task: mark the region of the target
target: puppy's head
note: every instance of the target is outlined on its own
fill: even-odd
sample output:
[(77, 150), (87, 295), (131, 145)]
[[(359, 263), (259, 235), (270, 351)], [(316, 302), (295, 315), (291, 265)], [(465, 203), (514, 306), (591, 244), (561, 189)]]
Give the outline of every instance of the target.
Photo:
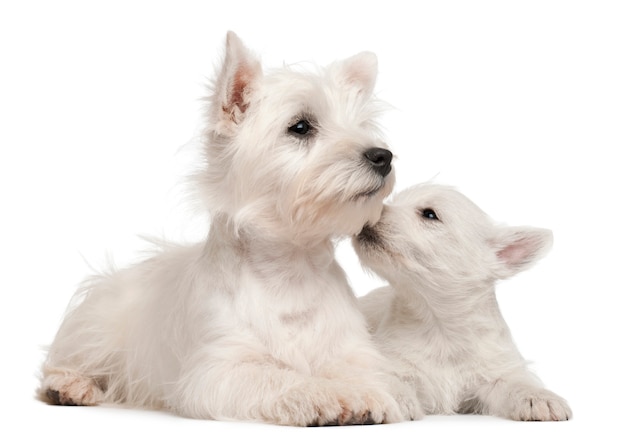
[(552, 243), (552, 234), (549, 230), (530, 227), (509, 227), (497, 225), (477, 206), (466, 197), (454, 189), (440, 185), (422, 184), (408, 189), (400, 193), (385, 207), (378, 223), (365, 226), (358, 236), (353, 238), (353, 244), (362, 264), (390, 282), (406, 281), (431, 290), (450, 289), (466, 291), (500, 279), (504, 279), (528, 268), (547, 253)]
[(246, 48), (235, 34), (228, 33), (225, 58), (216, 75), (207, 113), (208, 125), (205, 138), (207, 163), (198, 175), (203, 197), (212, 212), (224, 214), (238, 227), (253, 227), (266, 235), (306, 243), (339, 235), (355, 234), (368, 222), (375, 222), (380, 215), (383, 199), (391, 192), (394, 182), (391, 153), (383, 142), (375, 121), (381, 105), (372, 97), (377, 74), (377, 59), (372, 53), (362, 53), (311, 72), (290, 66), (264, 73), (257, 57)]

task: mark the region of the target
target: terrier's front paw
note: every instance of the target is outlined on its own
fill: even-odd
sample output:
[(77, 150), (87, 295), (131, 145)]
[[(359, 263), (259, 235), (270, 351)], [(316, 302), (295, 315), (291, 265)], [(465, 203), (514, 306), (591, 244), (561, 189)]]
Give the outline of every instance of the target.
[(425, 415), (423, 409), (412, 386), (403, 383), (399, 378), (389, 375), (388, 380), (392, 394), (397, 402), (399, 406), (402, 415), (402, 419), (406, 421), (421, 420)]
[(510, 418), (514, 420), (525, 421), (565, 421), (572, 418), (572, 412), (569, 406), (565, 400), (549, 390), (543, 389), (533, 389), (524, 392), (520, 392), (512, 395), (513, 400), (510, 414)]
[(376, 424), (402, 421), (402, 416), (398, 405), (390, 395), (376, 389), (355, 390), (341, 384), (330, 382), (325, 385), (318, 383), (305, 384), (292, 389), (281, 396), (271, 411), (270, 422), (286, 425), (313, 426), (351, 425)]
[(399, 405), (403, 420), (413, 421), (422, 419), (425, 415), (422, 407), (419, 401), (416, 396), (412, 395), (397, 395), (396, 399)]
[(346, 395), (341, 397), (342, 405), (347, 416), (342, 419), (340, 425), (353, 425), (390, 423), (399, 422), (405, 419), (401, 409), (397, 401), (387, 392), (375, 387), (369, 388), (356, 385), (355, 388), (349, 388)]

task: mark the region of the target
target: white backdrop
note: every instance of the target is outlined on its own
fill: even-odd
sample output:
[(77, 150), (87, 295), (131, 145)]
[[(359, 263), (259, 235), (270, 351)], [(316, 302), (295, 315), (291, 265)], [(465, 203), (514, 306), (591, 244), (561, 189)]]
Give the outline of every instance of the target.
[[(19, 438), (39, 433), (48, 437), (162, 435), (219, 437), (225, 434), (368, 436), (466, 435), (485, 437), (563, 437), (583, 432), (624, 432), (622, 419), (624, 333), (624, 191), (626, 183), (622, 150), (626, 145), (626, 14), (621, 2), (596, 1), (350, 2), (245, 2), (230, 0), (222, 3), (204, 1), (0, 2), (0, 154), (2, 303), (0, 308), (3, 390), (0, 430), (20, 429)], [(37, 369), (43, 357), (40, 347), (50, 342), (77, 282), (110, 256), (120, 267), (134, 260), (145, 246), (136, 235), (162, 235), (175, 239), (193, 239), (204, 234), (204, 221), (189, 218), (180, 183), (195, 158), (194, 139), (201, 124), (202, 97), (229, 28), (263, 57), (266, 67), (307, 60), (322, 64), (368, 49), (379, 55), (378, 95), (395, 107), (382, 120), (396, 157), (397, 189), (429, 179), (458, 187), (498, 221), (552, 228), (555, 236), (554, 250), (538, 266), (500, 285), (498, 299), (521, 350), (548, 386), (571, 401), (575, 420), (559, 424), (522, 424), (482, 416), (430, 417), (421, 422), (384, 426), (320, 429), (294, 429), (250, 424), (187, 420), (166, 414), (109, 408), (48, 407), (33, 399)], [(340, 243), (337, 253), (358, 295), (381, 283), (362, 271), (347, 242)]]

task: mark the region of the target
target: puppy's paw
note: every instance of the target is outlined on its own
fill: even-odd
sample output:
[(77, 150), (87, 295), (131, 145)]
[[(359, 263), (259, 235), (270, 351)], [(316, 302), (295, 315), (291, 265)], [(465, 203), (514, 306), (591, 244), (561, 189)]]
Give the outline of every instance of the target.
[(565, 400), (551, 391), (544, 389), (532, 389), (520, 392), (517, 392), (512, 395), (513, 400), (509, 417), (514, 420), (525, 421), (565, 421), (572, 418), (572, 412), (569, 406)]
[(58, 405), (81, 406), (90, 406), (99, 404), (103, 399), (103, 392), (93, 379), (82, 376), (76, 372), (66, 371), (52, 372), (46, 376), (39, 391), (39, 398), (50, 404)]

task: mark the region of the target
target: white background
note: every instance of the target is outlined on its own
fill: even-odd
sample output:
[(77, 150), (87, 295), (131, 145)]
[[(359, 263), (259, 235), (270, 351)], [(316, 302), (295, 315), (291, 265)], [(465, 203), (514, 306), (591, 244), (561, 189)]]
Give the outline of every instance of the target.
[[(1, 374), (0, 431), (1, 437), (84, 437), (133, 436), (219, 437), (230, 435), (369, 437), (390, 436), (562, 437), (603, 432), (605, 437), (623, 437), (624, 365), (624, 210), (626, 125), (626, 14), (620, 2), (590, 1), (342, 2), (338, 1), (225, 2), (49, 2), (0, 2), (0, 261), (2, 286), (0, 310)], [(49, 407), (33, 399), (42, 346), (50, 342), (77, 282), (111, 257), (120, 267), (134, 260), (144, 246), (137, 234), (163, 235), (175, 239), (191, 239), (204, 235), (204, 221), (189, 218), (180, 182), (195, 159), (194, 140), (201, 125), (202, 97), (229, 28), (233, 30), (271, 66), (307, 60), (323, 64), (368, 49), (379, 55), (378, 95), (395, 107), (382, 120), (396, 157), (397, 189), (429, 179), (456, 186), (498, 221), (552, 228), (555, 236), (554, 250), (536, 268), (500, 285), (497, 298), (521, 350), (548, 386), (570, 400), (575, 419), (567, 423), (519, 423), (479, 416), (429, 417), (423, 421), (396, 425), (316, 429), (299, 429), (251, 424), (188, 420), (165, 413), (123, 409)], [(381, 283), (362, 271), (347, 242), (341, 243), (337, 253), (358, 295)]]

